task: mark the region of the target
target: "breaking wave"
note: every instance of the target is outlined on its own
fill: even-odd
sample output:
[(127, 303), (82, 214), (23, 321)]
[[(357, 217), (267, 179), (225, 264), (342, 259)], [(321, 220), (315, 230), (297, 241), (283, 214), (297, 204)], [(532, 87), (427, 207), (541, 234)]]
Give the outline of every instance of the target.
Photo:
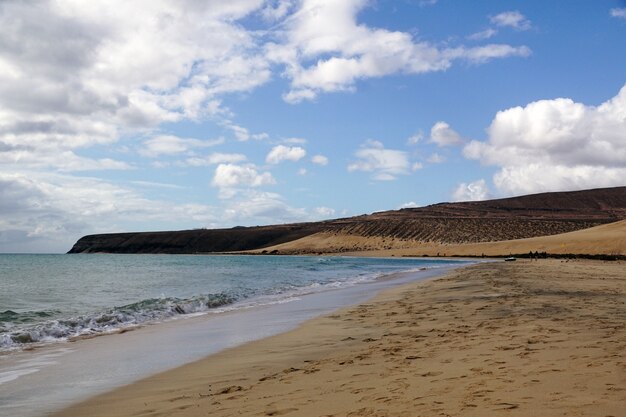
[(205, 312), (215, 308), (231, 304), (237, 301), (238, 297), (225, 293), (196, 296), (186, 299), (170, 297), (149, 299), (90, 315), (83, 315), (66, 319), (54, 319), (46, 320), (37, 324), (32, 324), (33, 321), (39, 321), (43, 318), (54, 316), (56, 312), (29, 312), (19, 313), (9, 310), (0, 313), (0, 348), (7, 348), (18, 347), (27, 344), (57, 340), (65, 340), (76, 337), (102, 334), (150, 322), (158, 321), (180, 315)]

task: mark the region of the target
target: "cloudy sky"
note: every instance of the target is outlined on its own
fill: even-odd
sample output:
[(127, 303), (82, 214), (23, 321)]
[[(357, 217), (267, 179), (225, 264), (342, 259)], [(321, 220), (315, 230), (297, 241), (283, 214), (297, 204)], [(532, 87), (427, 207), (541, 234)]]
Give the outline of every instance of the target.
[(538, 192), (626, 185), (626, 1), (299, 0), (135, 0), (43, 0), (23, 1), (1, 0), (0, 5), (0, 252), (65, 252), (81, 235), (107, 232), (207, 228), (317, 220), (448, 201), (494, 198)]

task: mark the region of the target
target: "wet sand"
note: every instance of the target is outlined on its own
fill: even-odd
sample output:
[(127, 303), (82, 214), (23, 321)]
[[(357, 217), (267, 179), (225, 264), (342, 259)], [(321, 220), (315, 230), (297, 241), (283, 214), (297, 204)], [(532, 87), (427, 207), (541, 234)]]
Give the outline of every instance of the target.
[(612, 262), (542, 260), (487, 263), (464, 268), (439, 279), (415, 283), (387, 291), (372, 300), (305, 323), (293, 331), (234, 348), (91, 399), (61, 412), (58, 416), (410, 416), (623, 416), (626, 394), (626, 263)]

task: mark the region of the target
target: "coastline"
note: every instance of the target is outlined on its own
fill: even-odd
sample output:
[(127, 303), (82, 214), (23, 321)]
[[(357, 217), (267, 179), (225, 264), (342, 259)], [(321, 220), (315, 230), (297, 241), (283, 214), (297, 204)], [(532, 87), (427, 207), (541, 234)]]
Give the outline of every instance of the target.
[(275, 415), (305, 416), (318, 415), (485, 415), (619, 415), (626, 400), (626, 368), (622, 356), (626, 349), (624, 264), (587, 261), (571, 262), (544, 260), (538, 262), (486, 263), (462, 268), (439, 278), (416, 282), (386, 290), (370, 300), (309, 321), (290, 331), (235, 347), (71, 406), (54, 416), (74, 417), (92, 415), (122, 416)]
[(430, 267), (413, 269), (404, 262), (398, 263), (409, 269), (404, 272), (388, 270), (385, 275), (361, 273), (358, 280), (337, 281), (335, 285), (313, 287), (310, 292), (286, 293), (284, 300), (264, 299), (249, 302), (245, 300), (226, 309), (195, 316), (176, 318), (101, 337), (82, 338), (70, 343), (54, 343), (29, 351), (11, 353), (0, 364), (0, 414), (36, 417), (49, 414), (94, 396), (161, 372), (191, 363), (222, 350), (291, 330), (307, 320), (328, 314), (344, 306), (354, 305), (369, 299), (382, 290), (429, 277), (443, 275), (455, 262), (435, 261)]

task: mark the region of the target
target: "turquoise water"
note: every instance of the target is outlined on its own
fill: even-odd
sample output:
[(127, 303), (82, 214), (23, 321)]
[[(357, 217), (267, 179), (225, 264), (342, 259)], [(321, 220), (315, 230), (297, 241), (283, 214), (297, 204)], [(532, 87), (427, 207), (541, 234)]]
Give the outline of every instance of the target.
[(386, 259), (331, 257), (139, 255), (0, 255), (0, 350), (13, 350), (36, 344), (44, 344), (79, 336), (105, 334), (124, 328), (163, 320), (285, 302), (307, 294), (352, 286), (371, 281), (392, 273), (461, 264), (461, 261), (422, 259)]

